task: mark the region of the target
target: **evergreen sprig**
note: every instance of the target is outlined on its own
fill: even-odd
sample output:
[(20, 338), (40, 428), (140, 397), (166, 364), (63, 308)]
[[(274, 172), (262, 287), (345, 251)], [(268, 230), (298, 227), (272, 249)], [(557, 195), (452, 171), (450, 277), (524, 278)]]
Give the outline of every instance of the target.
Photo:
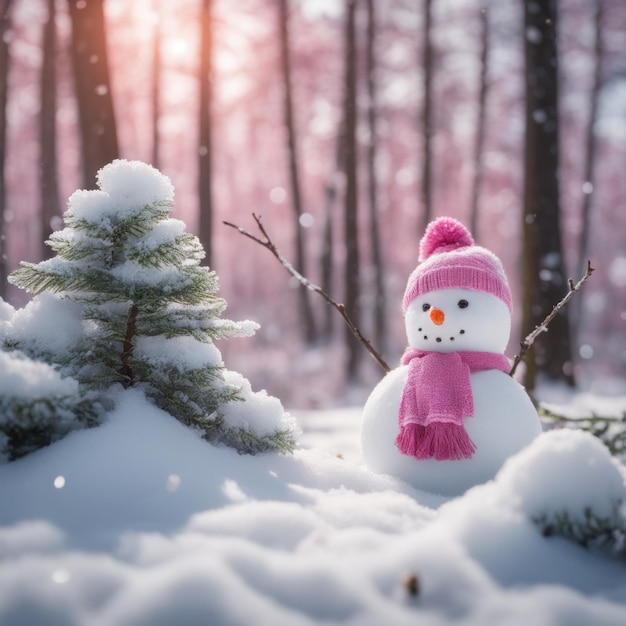
[(0, 432), (3, 436), (4, 446), (0, 447), (0, 456), (5, 456), (10, 462), (60, 439), (73, 430), (99, 425), (103, 408), (93, 394), (83, 394), (78, 396), (68, 395), (29, 398), (10, 396), (0, 396)]
[(621, 558), (626, 558), (626, 520), (620, 511), (623, 506), (621, 502), (616, 502), (612, 514), (605, 517), (599, 516), (590, 507), (584, 508), (583, 519), (570, 515), (566, 510), (552, 514), (545, 514), (535, 517), (533, 520), (540, 528), (545, 537), (560, 536), (573, 541), (582, 547), (602, 551)]
[(586, 431), (598, 438), (606, 445), (612, 455), (619, 456), (626, 454), (626, 412), (622, 413), (621, 417), (602, 416), (592, 412), (590, 416), (578, 418), (565, 416), (548, 409), (542, 406), (539, 410), (539, 415), (544, 419), (550, 422), (552, 427), (563, 427), (578, 428)]
[(231, 428), (220, 434), (217, 439), (217, 442), (235, 449), (241, 454), (251, 454), (275, 451), (286, 453), (291, 453), (294, 449), (296, 443), (293, 432), (287, 429), (279, 429), (269, 434), (263, 435), (258, 435), (248, 430), (241, 428)]

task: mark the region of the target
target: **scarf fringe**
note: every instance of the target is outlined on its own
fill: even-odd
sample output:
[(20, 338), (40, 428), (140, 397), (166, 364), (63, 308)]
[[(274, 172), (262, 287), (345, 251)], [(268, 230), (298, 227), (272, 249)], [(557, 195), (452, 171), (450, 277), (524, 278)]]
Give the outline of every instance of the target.
[(450, 460), (471, 459), (476, 448), (463, 426), (451, 423), (433, 423), (427, 426), (411, 423), (401, 427), (400, 432), (396, 440), (396, 445), (403, 454), (412, 456), (420, 460), (434, 458), (438, 460)]

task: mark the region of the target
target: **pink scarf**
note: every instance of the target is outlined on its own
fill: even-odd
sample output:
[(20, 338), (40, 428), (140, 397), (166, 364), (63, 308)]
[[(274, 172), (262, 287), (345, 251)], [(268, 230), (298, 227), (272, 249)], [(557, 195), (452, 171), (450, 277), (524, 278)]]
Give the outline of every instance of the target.
[(399, 412), (400, 431), (395, 443), (402, 453), (419, 459), (456, 460), (464, 458), (471, 458), (476, 448), (463, 426), (463, 418), (473, 416), (474, 406), (470, 378), (470, 373), (492, 369), (497, 369), (507, 373), (511, 367), (507, 358), (504, 354), (465, 351), (446, 353), (430, 352), (408, 348), (402, 358), (402, 364), (409, 364), (408, 377), (403, 390)]

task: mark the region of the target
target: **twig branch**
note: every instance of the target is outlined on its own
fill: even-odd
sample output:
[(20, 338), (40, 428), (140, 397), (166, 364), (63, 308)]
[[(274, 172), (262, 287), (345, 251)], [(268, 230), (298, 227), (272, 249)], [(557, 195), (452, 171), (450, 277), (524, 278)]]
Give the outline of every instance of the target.
[(259, 216), (253, 213), (253, 217), (264, 239), (258, 237), (238, 226), (228, 221), (223, 222), (225, 225), (235, 229), (241, 234), (249, 238), (270, 251), (287, 271), (293, 277), (304, 287), (318, 294), (330, 305), (338, 311), (352, 332), (359, 340), (386, 374), (390, 371), (390, 367), (380, 354), (362, 334), (358, 328), (352, 321), (346, 311), (344, 305), (335, 301), (320, 287), (310, 281), (293, 267), (282, 255), (270, 238)]
[(562, 300), (557, 303), (546, 317), (520, 344), (521, 348), (519, 354), (515, 356), (513, 364), (509, 374), (513, 376), (518, 366), (539, 335), (548, 331), (548, 325), (552, 320), (589, 278), (594, 271), (588, 259), (586, 273), (575, 285), (572, 279), (568, 280), (569, 290)]

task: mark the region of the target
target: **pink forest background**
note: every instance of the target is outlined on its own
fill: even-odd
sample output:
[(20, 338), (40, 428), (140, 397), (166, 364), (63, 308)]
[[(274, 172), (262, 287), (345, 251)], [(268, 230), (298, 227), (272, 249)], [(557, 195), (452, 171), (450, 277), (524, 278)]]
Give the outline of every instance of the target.
[[(213, 256), (230, 319), (254, 318), (262, 326), (256, 337), (219, 343), (227, 367), (242, 372), (254, 385), (280, 397), (289, 408), (326, 406), (362, 397), (382, 374), (363, 349), (362, 386), (350, 397), (343, 383), (343, 331), (341, 318), (334, 316), (335, 339), (312, 347), (303, 344), (294, 282), (268, 252), (221, 223), (226, 219), (254, 232), (252, 212), (259, 213), (283, 255), (294, 260), (294, 231), (290, 202), (275, 3), (261, 0), (215, 0), (214, 145), (215, 238)], [(563, 0), (559, 4), (562, 235), (568, 276), (580, 277), (575, 253), (581, 228), (581, 206), (585, 192), (592, 194), (590, 257), (596, 271), (582, 293), (582, 318), (574, 352), (580, 388), (610, 392), (626, 377), (626, 12), (622, 0), (605, 1), (605, 76), (595, 130), (598, 143), (595, 181), (592, 190), (583, 176), (585, 136), (589, 119), (593, 70), (591, 1)], [(177, 188), (174, 216), (185, 221), (190, 232), (197, 232), (198, 95), (199, 1), (105, 0), (113, 98), (122, 158), (152, 161), (151, 43), (158, 27), (162, 37), (162, 87), (159, 124), (159, 168)], [(421, 14), (417, 0), (378, 0), (377, 75), (379, 124), (377, 178), (390, 340), (384, 353), (394, 366), (405, 345), (400, 303), (407, 275), (415, 267), (421, 230), (419, 188), (421, 169)], [(341, 189), (341, 175), (336, 173), (336, 139), (341, 116), (343, 3), (338, 0), (294, 0), (290, 15), (295, 109), (305, 213), (302, 218), (310, 280), (319, 283), (326, 185), (333, 176)], [(520, 296), (520, 275), (524, 117), (523, 50), (523, 8), (520, 0), (502, 0), (489, 4), (491, 31), (484, 176), (480, 189), (478, 242), (494, 251), (504, 263), (517, 301)], [(435, 127), (433, 164), (434, 213), (468, 221), (474, 166), (474, 149), (479, 86), (480, 0), (437, 0), (433, 5)], [(22, 261), (40, 261), (38, 154), (39, 75), (44, 2), (18, 1), (14, 5), (9, 84), (6, 235), (9, 271)], [(58, 153), (62, 203), (82, 184), (77, 116), (67, 46), (71, 26), (63, 4), (58, 5), (59, 52)], [(365, 177), (361, 177), (362, 331), (371, 335), (371, 248), (367, 233)], [(341, 205), (337, 203), (335, 266), (343, 266)], [(508, 356), (514, 355), (522, 330), (516, 317)], [(26, 295), (10, 287), (7, 298), (16, 306), (25, 304)], [(364, 150), (369, 138), (363, 120), (358, 127), (359, 150)], [(313, 296), (314, 311), (320, 319), (327, 304)], [(342, 300), (340, 283), (334, 297)]]

